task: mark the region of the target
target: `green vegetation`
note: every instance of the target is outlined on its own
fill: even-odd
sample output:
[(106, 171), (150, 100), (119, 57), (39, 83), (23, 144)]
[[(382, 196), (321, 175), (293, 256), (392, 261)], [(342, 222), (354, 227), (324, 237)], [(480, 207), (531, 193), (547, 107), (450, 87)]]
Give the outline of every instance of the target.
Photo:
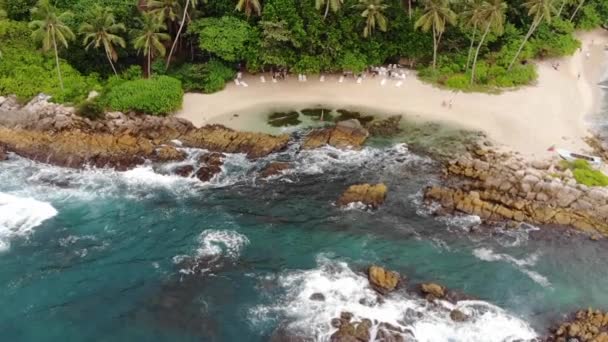
[[(524, 85), (535, 81), (537, 74), (532, 59), (570, 55), (581, 46), (572, 33), (577, 29), (589, 30), (608, 23), (608, 0), (317, 0), (313, 1), (277, 0), (0, 0), (0, 39), (1, 43), (0, 95), (15, 94), (24, 102), (41, 92), (49, 94), (55, 102), (82, 103), (91, 90), (101, 91), (100, 105), (115, 106), (159, 114), (174, 109), (176, 91), (153, 91), (161, 77), (144, 82), (140, 79), (155, 75), (172, 77), (181, 81), (182, 91), (218, 92), (235, 75), (237, 68), (253, 72), (284, 68), (295, 73), (310, 73), (351, 71), (359, 74), (370, 66), (401, 61), (417, 69), (421, 78), (440, 86), (467, 91), (492, 91)], [(134, 89), (153, 92), (155, 104), (145, 107), (138, 100), (127, 105), (123, 91), (133, 93)], [(133, 75), (135, 70), (144, 70), (143, 74)]]
[(125, 80), (116, 85), (112, 86), (104, 99), (107, 108), (112, 110), (125, 112), (132, 111), (154, 115), (161, 115), (169, 113), (181, 108), (183, 93), (181, 82), (177, 79), (166, 76), (159, 76), (149, 79)]
[(607, 176), (599, 170), (593, 169), (587, 161), (580, 159), (570, 163), (566, 162), (565, 165), (566, 167), (572, 170), (574, 177), (578, 183), (588, 186), (608, 186), (608, 176)]

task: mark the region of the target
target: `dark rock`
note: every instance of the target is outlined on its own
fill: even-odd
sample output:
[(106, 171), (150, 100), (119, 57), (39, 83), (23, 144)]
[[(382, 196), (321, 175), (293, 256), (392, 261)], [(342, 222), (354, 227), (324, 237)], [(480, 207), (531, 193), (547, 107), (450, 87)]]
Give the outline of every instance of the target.
[(211, 180), (214, 176), (221, 172), (221, 167), (223, 164), (223, 158), (225, 158), (225, 155), (218, 153), (208, 153), (203, 155), (199, 159), (199, 163), (203, 164), (196, 172), (196, 177), (203, 182), (207, 182)]
[(348, 322), (346, 323), (350, 322), (353, 316), (353, 314), (349, 312), (341, 312), (340, 317), (343, 321)]
[(371, 135), (378, 136), (392, 136), (400, 132), (401, 132), (400, 123), (402, 116), (400, 115), (396, 115), (385, 119), (377, 119), (370, 122), (365, 125), (365, 127)]
[(4, 148), (5, 147), (0, 146), (0, 161), (3, 161), (8, 159), (8, 156)]
[(185, 166), (180, 166), (175, 168), (173, 171), (174, 174), (183, 177), (189, 177), (194, 171), (194, 167), (191, 165), (183, 165)]
[(306, 136), (302, 145), (302, 149), (313, 149), (321, 147), (325, 145), (330, 145), (339, 148), (360, 148), (366, 140), (370, 133), (355, 119), (351, 120), (343, 121), (340, 122), (334, 127), (318, 129), (312, 131)]
[(463, 322), (467, 320), (468, 318), (468, 316), (461, 311), (456, 309), (455, 309), (450, 312), (450, 317), (453, 321), (458, 322)]
[(155, 154), (156, 158), (154, 158), (158, 161), (166, 162), (171, 161), (183, 161), (186, 157), (186, 153), (178, 150), (174, 147), (168, 146), (161, 146), (155, 150)]
[(265, 167), (261, 170), (260, 175), (262, 178), (266, 178), (280, 174), (283, 170), (286, 170), (290, 168), (290, 164), (285, 162), (271, 162)]
[(325, 301), (325, 296), (321, 293), (313, 293), (310, 297), (309, 299), (315, 301)]

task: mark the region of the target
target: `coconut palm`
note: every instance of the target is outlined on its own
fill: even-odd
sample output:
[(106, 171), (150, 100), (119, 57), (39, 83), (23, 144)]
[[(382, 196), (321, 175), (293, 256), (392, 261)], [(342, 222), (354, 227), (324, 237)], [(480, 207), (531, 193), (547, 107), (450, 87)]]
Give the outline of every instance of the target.
[(576, 16), (578, 12), (581, 8), (585, 2), (585, 0), (580, 0), (575, 10), (571, 16), (569, 20), (572, 21)]
[(542, 21), (550, 22), (554, 13), (556, 13), (556, 10), (554, 6), (554, 0), (527, 0), (523, 5), (528, 11), (528, 15), (533, 17), (533, 21), (516, 54), (513, 59), (509, 65), (508, 70), (510, 71), (512, 67), (518, 58), (525, 44), (529, 39)]
[(502, 34), (504, 29), (505, 13), (507, 6), (503, 0), (485, 0), (481, 7), (481, 13), (482, 21), (485, 26), (485, 29), (477, 48), (474, 59), (472, 68), (471, 79), (470, 81), (473, 85), (475, 78), (475, 74), (478, 56), (480, 51), (480, 49), (490, 31), (492, 31), (498, 34)]
[(164, 22), (175, 22), (182, 13), (181, 0), (149, 0), (147, 3), (147, 10), (151, 13), (155, 15), (159, 16), (160, 20)]
[(60, 68), (58, 50), (58, 43), (67, 49), (69, 41), (75, 38), (74, 34), (68, 26), (64, 22), (71, 16), (71, 12), (58, 13), (55, 7), (50, 4), (48, 0), (39, 0), (35, 8), (32, 9), (32, 16), (34, 20), (30, 22), (29, 27), (33, 30), (32, 37), (35, 41), (41, 42), (43, 51), (54, 49), (56, 65), (59, 81), (62, 91), (64, 90), (63, 82)]
[(449, 0), (425, 0), (424, 7), (424, 14), (415, 22), (415, 28), (421, 28), (425, 33), (432, 29), (433, 37), (433, 69), (436, 69), (437, 52), (440, 41), (447, 24), (455, 24), (456, 20), (456, 14), (451, 9), (449, 5)]
[(251, 17), (250, 16), (254, 11), (258, 17), (261, 13), (262, 6), (261, 5), (260, 0), (238, 0), (236, 7), (237, 12), (238, 11), (244, 11), (247, 17)]
[(363, 31), (363, 36), (367, 38), (371, 35), (377, 26), (381, 31), (385, 32), (387, 29), (387, 19), (383, 12), (388, 6), (384, 4), (384, 0), (359, 0), (359, 4), (355, 6), (362, 10), (361, 16), (366, 18), (366, 24)]
[(190, 9), (194, 10), (198, 4), (198, 0), (186, 0), (185, 6), (183, 8), (182, 19), (177, 33), (174, 39), (167, 59), (166, 66), (166, 70), (168, 70), (170, 66), (171, 60), (176, 47), (182, 32), (187, 19), (189, 20), (190, 16), (187, 14)]
[(574, 0), (554, 0), (557, 2), (561, 2), (561, 3), (556, 15), (557, 17), (561, 17), (562, 12), (566, 5), (572, 4)]
[(471, 27), (473, 31), (471, 37), (468, 55), (466, 66), (465, 70), (469, 70), (470, 62), (473, 56), (473, 49), (478, 27), (482, 19), (483, 8), (484, 0), (468, 0), (465, 4), (465, 10), (461, 13), (461, 17), (465, 26), (467, 27)]
[(151, 76), (151, 63), (154, 56), (165, 56), (166, 49), (162, 41), (167, 41), (171, 39), (170, 35), (164, 32), (167, 28), (165, 24), (161, 21), (159, 17), (149, 13), (144, 13), (141, 19), (137, 19), (140, 21), (142, 28), (134, 32), (135, 37), (133, 41), (133, 46), (147, 58), (147, 73), (148, 77)]
[(343, 4), (343, 0), (316, 0), (316, 1), (315, 5), (317, 10), (321, 9), (325, 4), (325, 8), (324, 19), (326, 18), (329, 12), (330, 8), (334, 13), (338, 11), (341, 7)]
[(117, 75), (116, 69), (114, 65), (118, 58), (115, 46), (126, 47), (125, 40), (117, 34), (126, 30), (124, 24), (117, 23), (110, 7), (103, 8), (97, 4), (91, 11), (91, 17), (89, 21), (81, 25), (79, 32), (84, 35), (83, 43), (87, 51), (91, 47), (97, 49), (103, 46), (106, 56), (112, 68), (113, 72)]

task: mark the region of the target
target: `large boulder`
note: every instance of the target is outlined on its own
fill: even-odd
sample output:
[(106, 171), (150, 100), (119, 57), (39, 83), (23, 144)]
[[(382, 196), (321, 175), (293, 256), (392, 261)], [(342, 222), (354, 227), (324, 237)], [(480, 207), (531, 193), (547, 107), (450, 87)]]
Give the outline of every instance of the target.
[(302, 145), (302, 149), (313, 149), (328, 145), (339, 148), (353, 148), (357, 149), (361, 147), (369, 135), (369, 132), (362, 126), (358, 120), (353, 119), (342, 121), (337, 123), (335, 127), (325, 128), (313, 130), (306, 136)]
[(352, 185), (344, 192), (337, 202), (338, 206), (344, 206), (353, 203), (360, 202), (370, 207), (375, 209), (384, 203), (388, 189), (385, 184), (361, 184), (359, 185)]
[(401, 132), (400, 124), (402, 117), (401, 115), (395, 115), (387, 118), (381, 119), (376, 119), (366, 124), (365, 127), (371, 135), (376, 136), (391, 136)]
[(421, 284), (420, 288), (422, 293), (427, 296), (432, 296), (433, 298), (440, 299), (444, 298), (446, 294), (446, 290), (445, 287), (435, 283), (423, 283), (425, 284)]
[(368, 278), (371, 286), (377, 291), (383, 294), (386, 294), (396, 289), (400, 281), (400, 275), (396, 272), (390, 271), (378, 266), (371, 266), (368, 271)]

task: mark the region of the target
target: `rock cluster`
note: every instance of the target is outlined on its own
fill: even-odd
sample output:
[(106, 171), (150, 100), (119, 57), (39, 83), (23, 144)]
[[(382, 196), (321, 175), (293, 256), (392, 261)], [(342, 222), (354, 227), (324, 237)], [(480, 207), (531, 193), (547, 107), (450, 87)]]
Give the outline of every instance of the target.
[[(47, 97), (39, 96), (27, 105), (13, 112), (4, 113), (0, 118), (0, 146), (4, 149), (34, 160), (70, 167), (80, 167), (86, 164), (99, 167), (111, 167), (121, 170), (127, 169), (143, 163), (146, 159), (156, 161), (170, 161), (183, 160), (186, 156), (171, 145), (174, 140), (179, 140), (183, 146), (208, 149), (212, 151), (234, 153), (243, 153), (252, 158), (262, 157), (285, 148), (289, 141), (289, 136), (285, 135), (276, 136), (258, 133), (238, 132), (219, 125), (196, 128), (188, 120), (172, 117), (160, 117), (118, 113), (120, 112), (107, 113), (104, 120), (93, 121), (74, 114), (72, 109), (50, 103)], [(204, 179), (215, 174), (221, 164), (215, 162), (208, 168), (201, 168), (199, 176)], [(193, 171), (184, 167), (180, 174), (189, 174)], [(9, 100), (4, 99), (2, 106)]]
[(597, 187), (588, 187), (577, 183), (570, 170), (561, 168), (558, 162), (528, 162), (508, 154), (502, 154), (481, 149), (474, 153), (449, 162), (445, 169), (446, 181), (443, 186), (431, 186), (425, 190), (425, 199), (439, 202), (445, 211), (458, 211), (479, 216), (483, 219), (491, 221), (502, 220), (524, 221), (536, 224), (553, 224), (570, 226), (594, 234), (608, 234), (608, 189)]
[(573, 318), (573, 319), (559, 325), (546, 339), (547, 342), (562, 342), (577, 341), (608, 342), (608, 312), (603, 312), (599, 310), (593, 310), (590, 308), (587, 310), (582, 310), (577, 312)]
[(385, 184), (361, 184), (359, 185), (352, 185), (344, 192), (337, 202), (338, 206), (344, 206), (353, 203), (360, 202), (369, 207), (376, 209), (384, 203), (388, 189)]
[[(332, 319), (331, 323), (332, 327), (339, 329), (331, 335), (330, 340), (332, 342), (369, 342), (371, 338), (372, 321), (368, 319), (364, 318), (358, 321), (352, 321), (353, 315), (348, 312), (342, 312), (339, 318)], [(405, 342), (404, 334), (412, 335), (410, 331), (405, 331), (399, 327), (396, 327), (387, 323), (380, 323), (374, 341)]]
[(369, 135), (369, 133), (360, 123), (356, 118), (344, 121), (338, 122), (335, 127), (331, 127), (318, 129), (312, 131), (306, 136), (302, 146), (303, 149), (313, 149), (321, 147), (325, 145), (330, 145), (339, 148), (360, 148), (366, 140)]
[(225, 155), (221, 153), (207, 153), (199, 158), (199, 163), (203, 165), (196, 172), (196, 177), (200, 180), (204, 182), (208, 182), (217, 174), (221, 172), (221, 169)]
[(19, 104), (17, 100), (16, 96), (12, 95), (13, 96), (3, 97), (5, 96), (0, 96), (0, 112), (5, 112), (14, 111), (19, 109)]

